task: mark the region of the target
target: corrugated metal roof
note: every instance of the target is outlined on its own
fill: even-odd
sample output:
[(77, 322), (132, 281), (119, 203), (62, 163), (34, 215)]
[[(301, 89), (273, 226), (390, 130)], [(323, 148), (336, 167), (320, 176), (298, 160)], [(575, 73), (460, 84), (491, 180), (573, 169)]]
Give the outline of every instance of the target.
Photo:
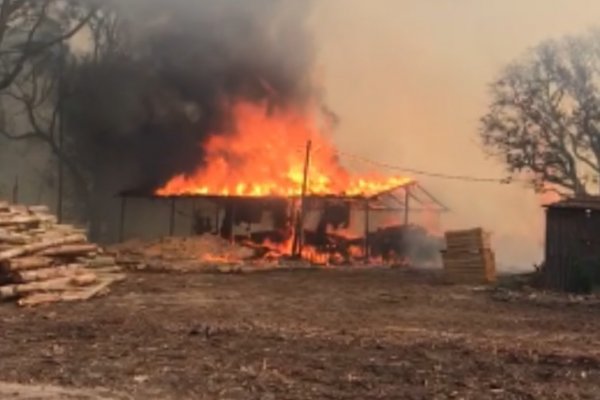
[(600, 196), (588, 196), (582, 197), (571, 198), (559, 201), (545, 206), (547, 208), (573, 209), (581, 209), (600, 210)]

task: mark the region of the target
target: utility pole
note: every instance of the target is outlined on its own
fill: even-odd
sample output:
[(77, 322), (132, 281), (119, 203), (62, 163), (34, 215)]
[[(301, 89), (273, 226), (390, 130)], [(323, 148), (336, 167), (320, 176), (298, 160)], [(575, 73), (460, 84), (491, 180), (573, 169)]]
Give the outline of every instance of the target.
[(301, 192), (300, 205), (300, 212), (297, 219), (296, 228), (294, 232), (294, 236), (292, 252), (292, 256), (301, 256), (303, 244), (303, 234), (305, 210), (305, 200), (307, 188), (308, 180), (308, 176), (310, 161), (310, 155), (312, 143), (309, 139), (307, 142), (305, 159), (303, 175), (303, 180)]

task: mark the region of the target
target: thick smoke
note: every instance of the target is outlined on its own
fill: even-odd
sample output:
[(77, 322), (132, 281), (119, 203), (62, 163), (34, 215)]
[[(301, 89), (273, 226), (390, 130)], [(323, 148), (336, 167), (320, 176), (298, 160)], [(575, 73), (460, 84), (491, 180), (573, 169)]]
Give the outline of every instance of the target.
[(288, 105), (303, 106), (318, 100), (319, 95), (312, 78), (314, 51), (311, 38), (305, 26), (310, 6), (309, 1), (254, 0), (250, 1), (222, 0), (129, 0), (112, 3), (120, 17), (121, 42), (119, 51), (102, 56), (96, 61), (85, 62), (75, 71), (71, 85), (68, 127), (77, 133), (71, 141), (74, 152), (81, 155), (96, 181), (105, 179), (114, 185), (117, 180), (121, 186), (155, 188), (177, 173), (192, 172), (202, 156), (200, 144), (207, 134), (224, 132), (231, 128), (232, 122), (228, 105), (235, 100), (265, 101), (273, 108)]

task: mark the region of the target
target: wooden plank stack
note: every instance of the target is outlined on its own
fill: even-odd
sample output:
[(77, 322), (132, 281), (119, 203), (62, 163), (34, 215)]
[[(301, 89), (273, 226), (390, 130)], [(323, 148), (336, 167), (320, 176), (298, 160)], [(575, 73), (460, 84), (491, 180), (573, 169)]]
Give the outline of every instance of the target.
[(31, 206), (13, 205), (0, 200), (0, 300), (16, 300), (20, 306), (32, 306), (51, 302), (86, 300), (105, 291), (109, 285), (124, 278), (113, 257), (107, 256), (100, 247), (88, 241), (84, 231), (70, 225), (58, 224), (56, 219), (45, 206)]
[(446, 248), (442, 253), (445, 275), (448, 280), (455, 283), (475, 284), (488, 283), (495, 281), (496, 277), (495, 258), (491, 246), (490, 234), (479, 228), (466, 230), (445, 232)]

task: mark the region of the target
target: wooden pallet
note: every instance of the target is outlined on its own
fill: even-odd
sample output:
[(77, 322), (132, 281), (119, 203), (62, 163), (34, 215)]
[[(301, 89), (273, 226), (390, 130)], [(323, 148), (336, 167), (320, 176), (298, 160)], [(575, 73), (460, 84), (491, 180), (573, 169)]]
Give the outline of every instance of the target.
[(474, 284), (489, 283), (495, 281), (496, 277), (495, 257), (491, 247), (490, 235), (479, 228), (469, 230), (448, 232), (445, 234), (447, 247), (442, 253), (445, 275), (450, 282), (461, 283), (470, 283)]

